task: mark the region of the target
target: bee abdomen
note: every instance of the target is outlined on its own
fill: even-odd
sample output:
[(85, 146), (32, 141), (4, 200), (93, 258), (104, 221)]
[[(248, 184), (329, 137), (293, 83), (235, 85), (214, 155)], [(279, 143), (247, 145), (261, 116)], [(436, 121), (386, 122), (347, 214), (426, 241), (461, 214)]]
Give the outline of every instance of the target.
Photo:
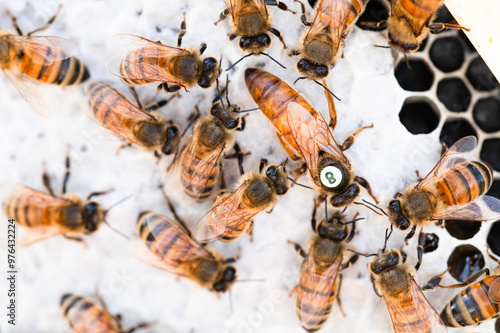
[(186, 150), (183, 155), (181, 166), (181, 181), (184, 187), (185, 193), (191, 197), (201, 201), (209, 197), (213, 191), (215, 182), (218, 174), (218, 161), (214, 161), (212, 165), (204, 167), (203, 170), (208, 172), (204, 173), (196, 172), (195, 169), (198, 164), (205, 158), (190, 150)]
[(44, 214), (43, 208), (37, 207), (33, 205), (30, 205), (30, 201), (34, 199), (34, 195), (28, 195), (15, 195), (11, 196), (4, 201), (4, 210), (6, 215), (10, 218), (15, 219), (17, 223), (24, 226), (29, 227), (46, 224), (46, 226), (50, 224), (49, 218)]
[(77, 295), (66, 294), (61, 297), (61, 308), (66, 319), (73, 330), (84, 333), (91, 332), (95, 333), (114, 332), (116, 328), (112, 320), (104, 311), (104, 310), (97, 306), (89, 300)]
[(492, 276), (485, 279), (466, 288), (450, 300), (443, 310), (440, 315), (446, 326), (455, 327), (462, 327), (474, 325), (491, 318), (498, 314), (499, 310), (498, 304), (490, 300), (488, 296), (489, 285), (496, 277)]
[[(88, 98), (89, 102), (89, 106), (96, 119), (102, 124), (109, 128), (113, 130), (114, 126), (108, 123), (109, 116), (113, 113), (114, 106), (121, 100), (122, 96), (119, 94), (114, 95), (112, 94), (103, 94), (101, 93), (103, 89), (109, 88), (108, 86), (102, 83), (96, 82), (92, 82), (89, 87)], [(114, 119), (115, 117), (111, 117)]]
[(484, 163), (476, 161), (463, 166), (452, 168), (437, 185), (439, 191), (444, 201), (450, 205), (456, 205), (466, 203), (471, 201), (487, 192), (492, 183), (492, 171), (490, 167)]
[(147, 66), (149, 72), (153, 68), (159, 68), (158, 59), (152, 58), (147, 58), (143, 56), (144, 52), (143, 48), (139, 53), (135, 52), (129, 53), (122, 61), (120, 65), (120, 74), (122, 79), (127, 85), (132, 86), (145, 85), (156, 81), (154, 80), (134, 79), (134, 77), (145, 77), (145, 67)]

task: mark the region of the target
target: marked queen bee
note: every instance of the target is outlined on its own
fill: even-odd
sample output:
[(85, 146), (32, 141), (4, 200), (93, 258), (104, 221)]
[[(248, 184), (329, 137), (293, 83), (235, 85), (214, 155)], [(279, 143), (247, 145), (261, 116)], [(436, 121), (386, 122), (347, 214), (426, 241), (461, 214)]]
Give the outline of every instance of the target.
[(0, 68), (31, 107), (41, 115), (45, 117), (49, 116), (51, 112), (37, 87), (39, 83), (44, 83), (62, 86), (76, 85), (81, 83), (89, 78), (89, 73), (83, 62), (72, 56), (77, 50), (71, 41), (57, 37), (33, 36), (33, 34), (48, 28), (57, 17), (57, 13), (43, 26), (24, 35), (15, 18), (11, 13), (7, 12), (17, 33), (6, 30), (0, 30)]
[(410, 233), (405, 237), (409, 240), (414, 234), (417, 226), (423, 226), (433, 221), (437, 222), (443, 220), (462, 220), (485, 221), (500, 219), (500, 200), (490, 196), (484, 195), (491, 186), (493, 179), (491, 168), (485, 163), (478, 161), (472, 161), (464, 156), (475, 148), (477, 144), (477, 139), (471, 135), (459, 140), (444, 153), (440, 160), (424, 179), (414, 186), (408, 188), (402, 193), (397, 193), (394, 200), (390, 201), (388, 205), (388, 212), (392, 225), (401, 230), (411, 229)]
[(322, 79), (327, 77), (329, 73), (329, 67), (333, 66), (340, 55), (342, 55), (345, 42), (345, 39), (352, 29), (358, 18), (363, 12), (366, 6), (367, 0), (318, 0), (315, 6), (315, 17), (313, 22), (308, 22), (306, 17), (304, 4), (298, 0), (294, 0), (301, 3), (302, 14), (301, 19), (302, 23), (310, 28), (299, 41), (300, 49), (292, 53), (298, 55), (299, 53), (302, 57), (297, 63), (297, 69), (304, 77), (314, 80)]
[(159, 83), (158, 89), (163, 89), (167, 92), (174, 92), (182, 88), (192, 87), (197, 84), (205, 89), (213, 85), (220, 73), (220, 66), (216, 58), (210, 57), (202, 59), (202, 55), (207, 48), (207, 44), (202, 44), (199, 50), (189, 47), (181, 47), (182, 39), (186, 31), (185, 17), (179, 33), (177, 47), (168, 46), (142, 37), (131, 35), (121, 35), (115, 36), (115, 41), (127, 49), (125, 57), (111, 60), (118, 60), (118, 64), (112, 61), (107, 64), (111, 72), (121, 78), (128, 86), (136, 86), (154, 83)]
[[(284, 150), (293, 161), (303, 159), (315, 186), (322, 194), (331, 195), (330, 202), (333, 207), (341, 207), (350, 204), (360, 193), (360, 185), (366, 188), (371, 196), (371, 192), (368, 182), (363, 178), (354, 175), (353, 165), (343, 152), (351, 146), (355, 138), (363, 129), (372, 127), (373, 125), (360, 128), (352, 135), (348, 137), (342, 145), (337, 144), (323, 116), (314, 109), (304, 97), (293, 89), (289, 84), (270, 73), (256, 68), (248, 68), (245, 72), (245, 78), (247, 87), (251, 96), (264, 114), (270, 121)], [(331, 95), (325, 92), (327, 97), (333, 122), (337, 122)]]

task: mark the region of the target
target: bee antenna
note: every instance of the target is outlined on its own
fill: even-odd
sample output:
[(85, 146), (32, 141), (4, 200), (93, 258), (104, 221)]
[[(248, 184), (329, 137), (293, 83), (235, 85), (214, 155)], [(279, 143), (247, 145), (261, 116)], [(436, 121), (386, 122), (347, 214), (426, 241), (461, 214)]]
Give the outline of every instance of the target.
[(248, 53), (250, 54), (245, 55), (232, 65), (225, 70), (227, 71), (231, 70), (234, 67), (240, 62), (244, 59), (248, 57), (253, 55), (253, 53)]
[(294, 184), (308, 189), (315, 190), (311, 187), (306, 185), (301, 184), (297, 182), (292, 178), (290, 177), (286, 177)]
[(348, 249), (346, 250), (356, 254), (366, 257), (370, 257), (375, 256), (378, 254), (376, 253), (368, 254), (355, 251), (351, 249)]
[(340, 224), (345, 225), (354, 223), (358, 221), (366, 219), (364, 217), (360, 217), (360, 218), (353, 219), (352, 221), (347, 222), (343, 222), (339, 221)]
[(392, 48), (390, 46), (386, 45), (374, 45), (374, 47), (383, 48)]
[(299, 81), (299, 80), (306, 79), (306, 77), (298, 77), (293, 83), (295, 86), (295, 83)]
[(382, 216), (382, 214), (377, 211), (373, 208), (369, 206), (362, 202), (353, 202), (353, 203), (358, 205), (362, 205), (369, 209), (376, 214), (380, 216)]
[(386, 216), (388, 217), (388, 214), (380, 207), (374, 204), (363, 199), (362, 200), (363, 202), (375, 208), (380, 211)]
[(313, 80), (315, 83), (321, 86), (328, 92), (336, 99), (339, 101), (341, 101), (341, 99), (336, 96), (330, 89), (318, 81), (317, 80)]
[(226, 110), (221, 94), (219, 87), (219, 81), (220, 80), (216, 79), (216, 88), (218, 96), (218, 99), (222, 105), (224, 112), (226, 112)]
[(263, 109), (261, 107), (257, 107), (257, 108), (248, 109), (244, 110), (240, 110), (234, 111), (232, 112), (238, 113), (242, 113), (254, 111)]
[(496, 258), (490, 251), (490, 245), (488, 244), (486, 244), (486, 250), (487, 254), (491, 259), (495, 261), (499, 264), (500, 264), (500, 259)]
[(403, 53), (404, 58), (406, 63), (406, 65), (409, 70), (411, 70), (411, 67), (408, 59), (407, 54)]
[(116, 202), (106, 209), (103, 213), (105, 218), (106, 216), (110, 210), (118, 205), (131, 198), (134, 195), (129, 195), (125, 197)]
[(226, 74), (226, 92), (225, 90), (226, 100), (229, 108), (231, 105), (228, 97), (228, 93), (229, 81), (230, 83), (228, 76), (228, 74)]
[(103, 220), (104, 223), (112, 230), (123, 237), (128, 240), (130, 240), (130, 237), (119, 230), (113, 227), (107, 220)]
[(385, 234), (385, 238), (384, 245), (382, 249), (382, 253), (386, 249), (388, 240), (392, 234), (393, 230), (393, 228), (392, 223), (390, 227), (390, 231), (389, 233), (389, 228), (386, 229)]
[(261, 52), (259, 53), (268, 57), (276, 63), (281, 67), (284, 69), (286, 69), (286, 67), (280, 63), (278, 61), (268, 54), (263, 52)]

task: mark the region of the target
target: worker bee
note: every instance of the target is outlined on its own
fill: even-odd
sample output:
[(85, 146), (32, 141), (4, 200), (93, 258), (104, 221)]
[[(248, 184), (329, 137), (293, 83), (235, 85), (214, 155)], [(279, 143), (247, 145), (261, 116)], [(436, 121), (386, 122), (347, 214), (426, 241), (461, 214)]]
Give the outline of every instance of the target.
[(220, 157), (233, 146), (239, 159), (240, 171), (243, 175), (242, 164), (242, 154), (238, 144), (235, 143), (232, 131), (236, 129), (240, 131), (244, 129), (245, 123), (244, 118), (238, 118), (239, 106), (227, 104), (227, 109), (223, 104), (222, 99), (216, 98), (211, 106), (210, 115), (198, 120), (194, 127), (193, 134), (189, 141), (180, 154), (176, 162), (176, 166), (180, 169), (180, 176), (182, 185), (185, 193), (191, 197), (199, 201), (207, 199), (213, 192), (215, 183), (218, 178), (221, 171)]
[(14, 191), (4, 200), (3, 205), (5, 214), (8, 218), (13, 219), (22, 226), (26, 236), (21, 239), (21, 247), (49, 237), (61, 234), (67, 238), (81, 241), (79, 234), (91, 234), (98, 230), (105, 218), (109, 210), (104, 210), (98, 202), (91, 200), (93, 196), (101, 195), (108, 192), (94, 192), (88, 195), (86, 201), (73, 194), (66, 194), (66, 187), (70, 174), (69, 151), (65, 161), (66, 169), (62, 190), (62, 196), (55, 195), (46, 171), (43, 172), (42, 181), (45, 188), (48, 193), (44, 193), (18, 184), (14, 184)]
[(235, 262), (234, 258), (224, 259), (218, 251), (202, 246), (192, 238), (190, 232), (183, 223), (177, 222), (157, 213), (145, 212), (140, 214), (137, 223), (138, 232), (142, 242), (146, 247), (142, 253), (135, 250), (134, 254), (140, 256), (143, 261), (157, 268), (171, 272), (189, 278), (195, 282), (216, 292), (226, 292), (236, 280), (236, 268), (228, 264)]
[(388, 250), (384, 247), (378, 253), (373, 261), (369, 264), (374, 290), (377, 295), (384, 298), (388, 311), (392, 321), (394, 332), (398, 333), (409, 332), (447, 332), (445, 325), (440, 317), (424, 295), (421, 289), (414, 279), (415, 271), (412, 267), (405, 263), (406, 256), (401, 260), (400, 252), (394, 249)]
[(136, 144), (147, 150), (153, 150), (159, 156), (158, 151), (168, 155), (176, 152), (180, 141), (180, 134), (179, 127), (170, 120), (166, 120), (160, 113), (149, 114), (153, 111), (166, 104), (166, 101), (162, 101), (148, 108), (143, 108), (136, 95), (135, 95), (138, 106), (133, 105), (129, 100), (117, 91), (104, 83), (98, 82), (90, 82), (85, 85), (90, 112), (89, 115), (101, 125), (109, 130), (129, 144)]
[(230, 13), (232, 17), (231, 24), (233, 33), (229, 35), (229, 39), (232, 40), (241, 35), (239, 46), (243, 51), (256, 55), (261, 54), (270, 46), (271, 42), (268, 32), (273, 33), (282, 43), (285, 49), (287, 48), (280, 32), (272, 27), (272, 16), (267, 9), (267, 5), (273, 5), (282, 10), (294, 12), (288, 9), (284, 3), (277, 0), (224, 0), (227, 8), (220, 14), (219, 20), (214, 23), (215, 25), (226, 18)]
[(388, 214), (393, 225), (401, 230), (412, 228), (410, 232), (405, 238), (409, 239), (414, 235), (416, 227), (425, 225), (432, 221), (449, 220), (449, 219), (483, 221), (500, 219), (500, 199), (484, 195), (490, 187), (493, 179), (491, 168), (485, 163), (465, 158), (464, 154), (473, 150), (477, 144), (477, 139), (473, 136), (468, 136), (459, 140), (444, 153), (437, 164), (424, 179), (414, 186), (407, 189), (403, 194), (397, 193), (394, 200), (390, 201), (388, 207)]
[(201, 57), (208, 45), (202, 44), (199, 51), (189, 47), (181, 48), (182, 38), (186, 31), (184, 17), (178, 39), (177, 47), (173, 47), (149, 40), (138, 36), (130, 35), (119, 35), (115, 38), (125, 45), (127, 49), (125, 57), (121, 58), (118, 66), (114, 66), (113, 62), (108, 64), (112, 73), (120, 77), (128, 86), (136, 86), (159, 82), (158, 90), (163, 89), (167, 92), (174, 92), (182, 88), (192, 87), (196, 84), (204, 88), (210, 87), (216, 80), (220, 74), (220, 67), (217, 59), (210, 57), (203, 59)]
[(71, 41), (57, 37), (33, 36), (34, 33), (44, 30), (50, 26), (57, 16), (57, 12), (44, 26), (24, 35), (15, 18), (11, 13), (7, 11), (17, 32), (6, 30), (0, 30), (0, 68), (32, 108), (44, 117), (50, 116), (50, 110), (41, 94), (37, 88), (37, 83), (44, 83), (65, 86), (79, 84), (89, 78), (89, 72), (83, 62), (72, 56), (77, 50)]
[(299, 43), (300, 49), (293, 54), (301, 54), (302, 58), (297, 63), (297, 70), (305, 77), (314, 80), (322, 79), (327, 77), (329, 73), (329, 67), (334, 65), (337, 59), (343, 52), (345, 39), (352, 29), (358, 18), (363, 12), (366, 6), (367, 0), (320, 0), (316, 2), (315, 10), (316, 14), (313, 22), (307, 22), (305, 11), (305, 6), (301, 2), (302, 13), (301, 17), (302, 23), (310, 28), (301, 39)]
[(349, 232), (348, 224), (356, 220), (347, 223), (342, 215), (338, 212), (327, 221), (323, 219), (317, 225), (315, 216), (316, 210), (316, 205), (311, 218), (313, 230), (318, 234), (311, 239), (308, 254), (298, 244), (292, 243), (297, 251), (304, 259), (301, 269), (301, 275), (299, 283), (296, 289), (296, 309), (298, 318), (303, 328), (310, 333), (321, 329), (330, 314), (333, 303), (336, 297), (340, 307), (340, 292), (342, 277), (340, 271), (356, 262), (358, 255), (353, 255), (346, 263), (342, 264), (346, 249), (344, 243), (350, 241), (354, 234), (354, 228)]
[(275, 205), (278, 196), (284, 195), (288, 189), (288, 180), (285, 168), (285, 162), (279, 165), (270, 165), (264, 171), (267, 161), (263, 159), (260, 163), (259, 173), (252, 172), (241, 176), (234, 192), (230, 193), (221, 193), (216, 197), (213, 208), (200, 219), (197, 224), (195, 230), (195, 238), (204, 243), (214, 241), (218, 239), (225, 241), (232, 241), (241, 236), (244, 231), (251, 232), (253, 225), (252, 217), (264, 210), (269, 213)]
[(90, 299), (73, 294), (64, 294), (61, 298), (60, 304), (63, 314), (74, 333), (132, 333), (138, 329), (150, 326), (152, 324), (146, 323), (141, 323), (129, 329), (125, 330), (122, 326), (120, 316), (110, 314), (101, 297), (97, 294), (98, 304)]
[[(430, 290), (436, 286), (444, 288), (454, 288), (467, 287), (451, 299), (445, 306), (440, 315), (446, 326), (453, 327), (463, 327), (475, 325), (485, 321), (499, 316), (500, 290), (500, 260), (491, 255), (488, 246), (487, 252), (491, 259), (497, 262), (497, 268), (490, 276), (490, 269), (486, 268), (476, 272), (459, 284), (444, 286), (440, 285), (441, 278), (448, 270), (433, 279), (426, 285)], [(486, 277), (479, 281), (474, 283), (483, 273), (486, 273)]]
[[(264, 114), (268, 117), (276, 131), (277, 136), (284, 150), (292, 160), (304, 160), (313, 182), (316, 187), (325, 195), (332, 195), (330, 202), (333, 207), (340, 207), (350, 204), (359, 194), (360, 190), (359, 185), (365, 187), (371, 196), (371, 192), (368, 182), (362, 178), (354, 175), (353, 166), (343, 152), (352, 145), (355, 136), (364, 129), (372, 126), (363, 127), (359, 129), (344, 142), (341, 146), (337, 144), (326, 122), (321, 114), (314, 110), (307, 100), (293, 89), (289, 84), (270, 73), (256, 68), (248, 68), (245, 72), (246, 84), (251, 96)], [(330, 93), (325, 93), (329, 102), (330, 114), (335, 113)]]

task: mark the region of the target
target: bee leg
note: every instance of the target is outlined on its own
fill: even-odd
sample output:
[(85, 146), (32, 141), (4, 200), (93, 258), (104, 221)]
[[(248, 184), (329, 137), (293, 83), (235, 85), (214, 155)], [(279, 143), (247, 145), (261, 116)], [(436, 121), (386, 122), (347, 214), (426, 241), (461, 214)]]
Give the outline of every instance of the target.
[(172, 86), (167, 86), (169, 85), (165, 82), (164, 81), (162, 88), (163, 88), (165, 92), (169, 93), (170, 92), (176, 92), (181, 89), (181, 85), (177, 84)]
[(262, 172), (264, 168), (268, 163), (267, 159), (262, 159), (260, 160), (259, 169), (259, 173), (263, 173)]
[(363, 177), (357, 176), (354, 179), (357, 183), (367, 190), (368, 194), (373, 198), (377, 205), (379, 203), (378, 198), (374, 196), (371, 190), (371, 187), (367, 181)]
[(346, 150), (351, 147), (354, 142), (355, 137), (362, 131), (365, 129), (369, 128), (373, 128), (373, 124), (371, 125), (362, 127), (357, 130), (344, 141), (341, 147), (340, 147), (342, 151)]
[(314, 204), (312, 213), (311, 218), (311, 226), (314, 232), (316, 232), (317, 224), (316, 215), (317, 207), (319, 206), (319, 202), (315, 199), (314, 200)]
[(471, 31), (470, 30), (469, 28), (466, 28), (457, 24), (436, 23), (435, 23), (431, 24), (428, 24), (427, 26), (431, 31), (433, 34), (441, 32), (445, 29), (449, 28), (454, 29), (462, 29), (467, 31)]
[(180, 30), (178, 36), (178, 38), (177, 47), (181, 47), (182, 41), (182, 39), (186, 33), (186, 14), (184, 11), (183, 16), (184, 18), (182, 22), (181, 23)]
[(253, 231), (254, 221), (252, 221), (254, 220), (250, 221), (250, 224), (247, 230), (246, 229), (246, 233), (250, 236), (250, 242), (253, 242)]
[(307, 256), (307, 254), (299, 244), (288, 240), (287, 242), (292, 245), (293, 245), (297, 253), (305, 259)]
[(251, 152), (243, 153), (238, 143), (236, 141), (233, 147), (235, 153), (228, 155), (227, 155), (223, 158), (228, 159), (238, 158), (238, 164), (240, 175), (242, 175), (245, 173), (243, 167), (243, 157), (251, 154)]
[(296, 12), (289, 9), (283, 2), (279, 2), (278, 0), (265, 0), (265, 2), (267, 5), (276, 6), (280, 9), (284, 11), (289, 11), (293, 13), (294, 14), (296, 14)]
[(301, 9), (301, 22), (306, 26), (311, 26), (312, 24), (312, 23), (307, 21), (306, 13), (304, 4), (301, 1), (297, 0), (293, 0), (296, 2), (300, 3)]
[(138, 108), (143, 110), (143, 106), (141, 102), (140, 101), (139, 97), (134, 87), (129, 86), (129, 90), (135, 102), (138, 107)]
[(372, 283), (373, 289), (375, 293), (379, 298), (383, 297), (384, 296), (380, 293), (379, 292), (375, 284), (375, 280), (373, 275), (371, 274), (370, 273), (370, 278)]
[(151, 327), (152, 326), (156, 324), (156, 322), (148, 323), (145, 322), (137, 324), (126, 331), (124, 332), (127, 333), (132, 333), (137, 330), (143, 328)]
[(162, 193), (164, 197), (166, 203), (174, 218), (185, 230), (189, 236), (190, 237), (192, 237), (190, 230), (185, 222), (177, 213), (173, 204), (167, 194), (166, 195), (165, 189), (162, 189)]
[(293, 288), (292, 289), (289, 294), (289, 298), (290, 297), (295, 293), (296, 293), (299, 286), (297, 285)]
[(66, 193), (67, 184), (71, 173), (70, 156), (70, 146), (68, 146), (65, 161), (65, 172), (62, 185), (61, 193), (64, 194)]
[(11, 22), (17, 33), (21, 36), (23, 36), (23, 33), (17, 21), (17, 19), (11, 12), (7, 10), (6, 13), (9, 17), (11, 20)]
[(472, 283), (482, 276), (484, 274), (485, 274), (490, 277), (490, 271), (487, 267), (471, 275), (461, 283), (452, 285), (444, 286), (440, 284), (443, 275), (447, 272), (448, 272), (449, 268), (447, 270), (440, 274), (432, 278), (429, 281), (423, 288), (423, 290), (430, 290), (435, 288), (436, 287), (451, 289), (464, 287)]
[(204, 51), (207, 49), (207, 45), (206, 43), (202, 43), (200, 46), (199, 52), (201, 56), (202, 54), (203, 56)]
[(423, 232), (423, 228), (421, 228), (419, 234), (418, 238), (417, 255), (417, 264), (415, 265), (415, 269), (417, 272), (420, 266), (421, 266), (424, 250), (425, 239), (426, 239), (425, 235)]
[(342, 283), (343, 276), (340, 272), (339, 275), (339, 282), (338, 287), (336, 293), (336, 299), (341, 312), (344, 317), (346, 316), (344, 311), (343, 310), (341, 303), (340, 295)]
[(50, 179), (47, 173), (46, 168), (45, 162), (44, 161), (43, 165), (42, 182), (45, 189), (51, 196), (55, 196), (53, 189), (51, 185)]
[(340, 270), (343, 270), (351, 266), (358, 260), (359, 256), (358, 254), (355, 254), (351, 256), (349, 260), (340, 267)]
[(55, 14), (49, 19), (45, 25), (32, 31), (26, 34), (29, 36), (33, 35), (33, 34), (44, 30), (48, 28), (54, 22), (62, 7), (62, 5), (60, 4)]
[(111, 189), (104, 191), (94, 192), (90, 193), (87, 197), (87, 200), (90, 200), (92, 197), (97, 196), (104, 195), (109, 193), (115, 190), (113, 189), (115, 188), (111, 188)]
[(298, 167), (293, 170), (292, 171), (292, 175), (293, 175), (295, 180), (296, 180), (301, 177), (301, 176), (307, 172), (307, 167), (306, 163), (304, 163), (299, 167)]
[(410, 231), (405, 237), (404, 239), (407, 246), (408, 243), (408, 240), (412, 238), (415, 234), (416, 228), (416, 226), (413, 226), (413, 227)]
[(154, 155), (156, 159), (156, 164), (158, 164), (161, 159), (162, 156), (157, 152), (159, 151), (154, 151)]
[(268, 30), (272, 33), (276, 36), (276, 38), (277, 36), (282, 43), (285, 50), (287, 47), (284, 41), (280, 32), (276, 29), (271, 27), (271, 28)]
[(234, 33), (230, 34), (228, 34), (228, 37), (230, 41), (234, 40), (238, 35)]
[(214, 25), (216, 25), (221, 21), (225, 19), (230, 13), (229, 9), (227, 8), (225, 8), (221, 13), (219, 18), (220, 19), (215, 22), (214, 21)]
[(116, 154), (117, 155), (119, 154), (122, 149), (132, 147), (132, 144), (130, 143), (127, 143), (123, 144), (117, 149)]
[(81, 242), (85, 247), (86, 248), (88, 247), (87, 244), (83, 238), (79, 237), (71, 236), (64, 234), (62, 235), (67, 239), (79, 242)]
[(291, 58), (291, 56), (295, 56), (300, 55), (300, 50), (296, 49), (294, 49), (288, 54)]
[(359, 24), (369, 29), (380, 30), (387, 28), (388, 24), (388, 22), (386, 21), (382, 21), (378, 22), (372, 21), (374, 22), (362, 22)]

